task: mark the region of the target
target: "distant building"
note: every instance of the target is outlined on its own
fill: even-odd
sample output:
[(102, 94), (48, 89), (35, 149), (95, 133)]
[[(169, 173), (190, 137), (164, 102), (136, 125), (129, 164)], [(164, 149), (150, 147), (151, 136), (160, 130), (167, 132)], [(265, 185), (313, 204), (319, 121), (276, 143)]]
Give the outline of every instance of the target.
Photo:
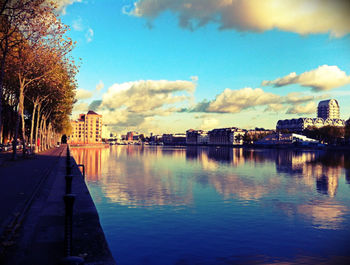
[(211, 145), (227, 145), (229, 146), (234, 145), (241, 145), (243, 144), (243, 140), (245, 133), (243, 130), (235, 127), (230, 127), (232, 128), (225, 128), (215, 129), (208, 132), (209, 138), (208, 144)]
[(134, 132), (130, 131), (132, 132), (127, 132), (126, 136), (126, 140), (129, 141), (133, 141)]
[(292, 133), (284, 133), (286, 134), (280, 133), (273, 133), (275, 134), (271, 134), (256, 142), (256, 144), (265, 145), (279, 145), (283, 144), (286, 145), (296, 143), (298, 143), (302, 145), (312, 145), (317, 144), (320, 142), (319, 141), (307, 137), (303, 135)]
[(156, 144), (160, 144), (158, 143), (162, 142), (162, 136), (158, 135), (153, 135), (153, 133), (152, 133), (149, 139), (149, 143), (153, 145)]
[(186, 144), (189, 145), (203, 145), (208, 144), (209, 136), (208, 137), (208, 132), (205, 132), (201, 130), (196, 130), (190, 129), (186, 131)]
[(340, 110), (338, 102), (334, 99), (332, 99), (328, 100), (320, 101), (318, 105), (317, 116), (318, 118), (322, 118), (323, 120), (332, 119), (340, 119)]
[(165, 145), (185, 145), (186, 143), (186, 134), (180, 133), (176, 134), (163, 134), (162, 138), (164, 146)]
[(90, 110), (87, 114), (80, 114), (79, 119), (75, 121), (71, 121), (72, 128), (72, 132), (69, 139), (69, 143), (74, 144), (91, 144), (102, 143), (102, 115), (100, 115), (95, 112)]
[(254, 143), (254, 142), (259, 140), (270, 134), (275, 133), (275, 132), (276, 131), (267, 129), (259, 128), (254, 128), (256, 129), (251, 129), (246, 132), (245, 137), (245, 141), (250, 144)]
[(276, 127), (276, 130), (279, 131), (287, 130), (291, 132), (296, 132), (300, 133), (304, 131), (306, 128), (310, 127), (314, 127), (319, 128), (325, 126), (331, 126), (344, 127), (345, 125), (345, 121), (340, 119), (327, 119), (325, 120), (321, 118), (301, 118), (297, 119), (293, 119), (279, 120)]
[(340, 114), (338, 102), (334, 99), (329, 99), (331, 100), (326, 100), (319, 102), (318, 107), (317, 114), (318, 118), (304, 118), (290, 119), (280, 120), (277, 122), (276, 129), (278, 131), (285, 131), (301, 133), (308, 127), (314, 127), (319, 128), (325, 126), (330, 126), (345, 127), (345, 121), (339, 118)]

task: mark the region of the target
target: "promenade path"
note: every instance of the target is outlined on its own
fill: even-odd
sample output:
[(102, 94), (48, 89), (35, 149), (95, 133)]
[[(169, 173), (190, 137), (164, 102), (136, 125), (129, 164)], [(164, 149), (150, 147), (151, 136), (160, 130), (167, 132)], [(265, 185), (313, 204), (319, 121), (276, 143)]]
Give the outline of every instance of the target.
[[(63, 197), (65, 193), (66, 145), (60, 146), (25, 159), (20, 157), (17, 161), (11, 161), (9, 153), (0, 153), (0, 264), (9, 265), (40, 264), (59, 264), (64, 255), (64, 209)], [(76, 196), (76, 201), (74, 205), (73, 228), (73, 242), (72, 255), (85, 257), (85, 264), (96, 265), (101, 264), (116, 265), (107, 244), (101, 227), (96, 209), (80, 172), (76, 166), (74, 159), (72, 159), (73, 165), (72, 172), (74, 176), (72, 184), (72, 191)]]

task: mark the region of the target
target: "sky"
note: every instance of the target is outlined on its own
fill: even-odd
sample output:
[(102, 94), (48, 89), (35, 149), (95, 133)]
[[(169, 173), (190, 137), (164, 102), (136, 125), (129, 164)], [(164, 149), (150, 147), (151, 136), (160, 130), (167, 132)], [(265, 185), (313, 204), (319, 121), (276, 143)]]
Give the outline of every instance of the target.
[(350, 115), (350, 2), (345, 0), (56, 0), (59, 6), (60, 17), (71, 29), (68, 34), (77, 43), (72, 55), (76, 59), (80, 58), (80, 71), (77, 76), (78, 88), (72, 118), (91, 109), (103, 115), (103, 121), (112, 132), (122, 133), (133, 131), (149, 134), (183, 133), (190, 128), (208, 130), (216, 128), (235, 127), (251, 129), (256, 127), (274, 129), (278, 120), (305, 117), (316, 117), (318, 101), (333, 98), (339, 102), (341, 118), (348, 119)]

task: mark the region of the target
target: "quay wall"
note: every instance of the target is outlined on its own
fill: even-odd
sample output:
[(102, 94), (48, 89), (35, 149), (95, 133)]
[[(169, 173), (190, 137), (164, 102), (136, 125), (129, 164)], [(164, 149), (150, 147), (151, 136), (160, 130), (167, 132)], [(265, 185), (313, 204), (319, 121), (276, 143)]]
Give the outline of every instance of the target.
[(96, 208), (81, 172), (78, 167), (74, 157), (72, 157), (72, 173), (74, 176), (72, 184), (72, 193), (76, 194), (76, 201), (74, 207), (73, 241), (74, 251), (77, 253), (83, 253), (83, 255), (87, 254), (85, 258), (85, 264), (94, 264), (115, 265), (116, 263), (112, 255), (105, 237), (105, 235), (101, 226), (99, 216)]

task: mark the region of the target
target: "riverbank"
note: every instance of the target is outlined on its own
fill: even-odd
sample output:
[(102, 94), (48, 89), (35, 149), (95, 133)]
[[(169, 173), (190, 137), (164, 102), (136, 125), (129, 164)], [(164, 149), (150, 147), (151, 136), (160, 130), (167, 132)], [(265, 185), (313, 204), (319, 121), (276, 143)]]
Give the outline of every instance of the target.
[[(64, 239), (65, 209), (63, 199), (65, 193), (66, 151), (66, 145), (36, 155), (32, 158), (15, 161), (5, 160), (0, 168), (1, 220), (1, 237), (2, 241), (1, 248), (2, 253), (0, 263), (5, 265), (16, 264), (59, 264), (64, 255), (64, 249), (63, 245)], [(82, 175), (72, 157), (73, 166), (72, 171), (74, 177), (72, 183), (72, 191), (76, 196), (73, 213), (73, 234), (72, 255), (84, 257), (86, 264), (105, 264), (112, 265), (116, 264), (111, 254), (99, 221), (98, 214)]]
[(168, 144), (163, 146), (176, 147), (209, 147), (213, 148), (217, 147), (221, 148), (222, 147), (234, 148), (257, 149), (274, 149), (297, 150), (316, 150), (333, 151), (350, 152), (350, 145), (337, 146), (333, 145), (326, 145), (320, 146), (314, 145), (306, 145), (284, 144), (250, 144), (236, 145), (214, 144), (203, 144), (199, 145), (189, 144)]

